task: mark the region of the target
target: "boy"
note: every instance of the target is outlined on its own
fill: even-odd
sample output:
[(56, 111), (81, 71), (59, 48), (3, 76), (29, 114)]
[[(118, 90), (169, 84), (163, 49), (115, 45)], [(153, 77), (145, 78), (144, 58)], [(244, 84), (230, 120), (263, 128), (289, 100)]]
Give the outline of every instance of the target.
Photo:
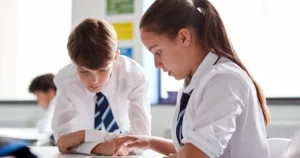
[[(149, 82), (141, 66), (133, 60), (121, 55), (117, 48), (117, 37), (114, 28), (108, 23), (103, 20), (91, 19), (86, 19), (79, 24), (72, 32), (69, 37), (67, 46), (70, 57), (73, 63), (61, 69), (55, 78), (55, 83), (58, 89), (57, 100), (57, 105), (54, 114), (52, 125), (57, 145), (61, 153), (76, 152), (90, 154), (112, 155), (113, 151), (113, 147), (112, 138), (121, 134), (127, 134), (150, 135), (151, 126), (150, 105), (148, 88)], [(120, 155), (126, 155), (130, 152), (124, 147)]]
[(37, 128), (38, 128), (40, 132), (45, 133), (52, 134), (51, 123), (52, 118), (55, 105), (54, 106), (55, 103), (56, 87), (53, 81), (54, 77), (54, 75), (50, 73), (46, 74), (45, 74), (38, 76), (31, 81), (29, 88), (29, 92), (35, 95), (36, 96), (38, 105), (47, 110), (45, 114), (42, 117), (37, 123)]

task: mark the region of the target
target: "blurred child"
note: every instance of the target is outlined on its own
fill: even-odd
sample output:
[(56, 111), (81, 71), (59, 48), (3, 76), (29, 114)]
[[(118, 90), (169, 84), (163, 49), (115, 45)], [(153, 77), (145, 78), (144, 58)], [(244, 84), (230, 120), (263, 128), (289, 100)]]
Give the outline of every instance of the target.
[(56, 87), (53, 81), (54, 77), (54, 75), (49, 73), (48, 74), (44, 74), (36, 77), (32, 81), (29, 87), (29, 92), (35, 95), (36, 96), (38, 105), (46, 110), (46, 113), (40, 119), (37, 123), (37, 127), (41, 133), (47, 133), (52, 134), (51, 123), (53, 115), (55, 100), (56, 91)]

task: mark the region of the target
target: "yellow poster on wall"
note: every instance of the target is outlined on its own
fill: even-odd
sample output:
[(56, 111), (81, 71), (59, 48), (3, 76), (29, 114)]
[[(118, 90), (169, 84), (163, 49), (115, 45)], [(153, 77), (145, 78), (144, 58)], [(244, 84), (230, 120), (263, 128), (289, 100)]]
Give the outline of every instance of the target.
[(112, 24), (115, 29), (117, 33), (118, 40), (133, 40), (133, 30), (134, 32), (133, 24), (134, 26), (133, 22), (124, 22), (120, 23), (112, 23)]

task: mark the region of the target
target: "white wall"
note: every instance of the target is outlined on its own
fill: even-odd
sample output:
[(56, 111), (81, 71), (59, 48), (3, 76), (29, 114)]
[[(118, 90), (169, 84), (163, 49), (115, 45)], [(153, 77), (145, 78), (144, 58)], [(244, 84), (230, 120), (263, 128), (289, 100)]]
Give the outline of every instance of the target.
[(300, 66), (299, 57), (300, 59), (300, 51), (298, 47), (300, 32), (300, 20), (294, 20), (299, 19), (300, 11), (298, 8), (299, 4), (299, 1), (291, 0), (285, 0), (284, 2), (275, 0), (248, 0), (244, 1), (238, 0), (211, 0), (211, 1), (219, 12), (224, 22), (224, 24), (235, 49), (244, 63), (247, 67), (249, 71), (260, 85), (267, 97), (300, 97), (300, 93), (299, 89), (300, 85), (300, 74), (298, 69)]
[(33, 0), (1, 0), (0, 3), (0, 100), (30, 100), (34, 98), (28, 91), (28, 87), (32, 79), (38, 75), (46, 73), (57, 73), (57, 71), (70, 62), (68, 56), (66, 47), (67, 39), (71, 29), (71, 0), (51, 0), (47, 1)]
[(18, 47), (16, 54), (17, 74), (16, 78), (17, 94), (11, 99), (18, 99), (27, 100), (33, 98), (31, 94), (28, 91), (28, 87), (33, 78), (44, 73), (51, 73), (55, 74), (64, 66), (70, 63), (66, 46), (68, 36), (71, 30), (71, 9), (72, 0), (49, 0), (45, 1), (37, 0), (20, 0), (18, 3), (18, 21), (17, 25), (18, 35), (18, 42), (14, 45)]
[(10, 96), (14, 96), (16, 93), (16, 79), (15, 81), (16, 75), (16, 55), (17, 49), (16, 45), (17, 37), (17, 6), (18, 0), (1, 0), (0, 3), (0, 98), (9, 98)]

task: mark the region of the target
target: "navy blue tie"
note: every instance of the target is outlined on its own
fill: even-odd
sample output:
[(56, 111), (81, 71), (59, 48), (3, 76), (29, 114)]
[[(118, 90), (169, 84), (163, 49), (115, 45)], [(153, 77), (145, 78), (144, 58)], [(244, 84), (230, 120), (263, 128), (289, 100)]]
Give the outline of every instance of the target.
[[(193, 90), (188, 94), (187, 93), (183, 93), (180, 101), (180, 109), (177, 120), (176, 131), (176, 136), (178, 141), (181, 146), (185, 145), (182, 142), (183, 137), (182, 132), (182, 127), (183, 119), (187, 105)], [(220, 55), (215, 62), (213, 64), (214, 66), (218, 62), (221, 57)]]
[(181, 146), (185, 145), (182, 142), (183, 137), (182, 132), (182, 125), (183, 119), (185, 112), (185, 110), (186, 108), (192, 92), (190, 92), (190, 94), (184, 93), (182, 95), (180, 102), (180, 109), (177, 120), (176, 131), (176, 136), (178, 141)]
[(112, 112), (108, 102), (105, 96), (100, 92), (96, 94), (97, 98), (95, 108), (95, 121), (94, 128), (97, 130), (102, 130), (102, 124), (103, 122), (104, 126), (108, 132), (114, 132), (114, 131), (119, 129), (119, 127), (115, 120)]

